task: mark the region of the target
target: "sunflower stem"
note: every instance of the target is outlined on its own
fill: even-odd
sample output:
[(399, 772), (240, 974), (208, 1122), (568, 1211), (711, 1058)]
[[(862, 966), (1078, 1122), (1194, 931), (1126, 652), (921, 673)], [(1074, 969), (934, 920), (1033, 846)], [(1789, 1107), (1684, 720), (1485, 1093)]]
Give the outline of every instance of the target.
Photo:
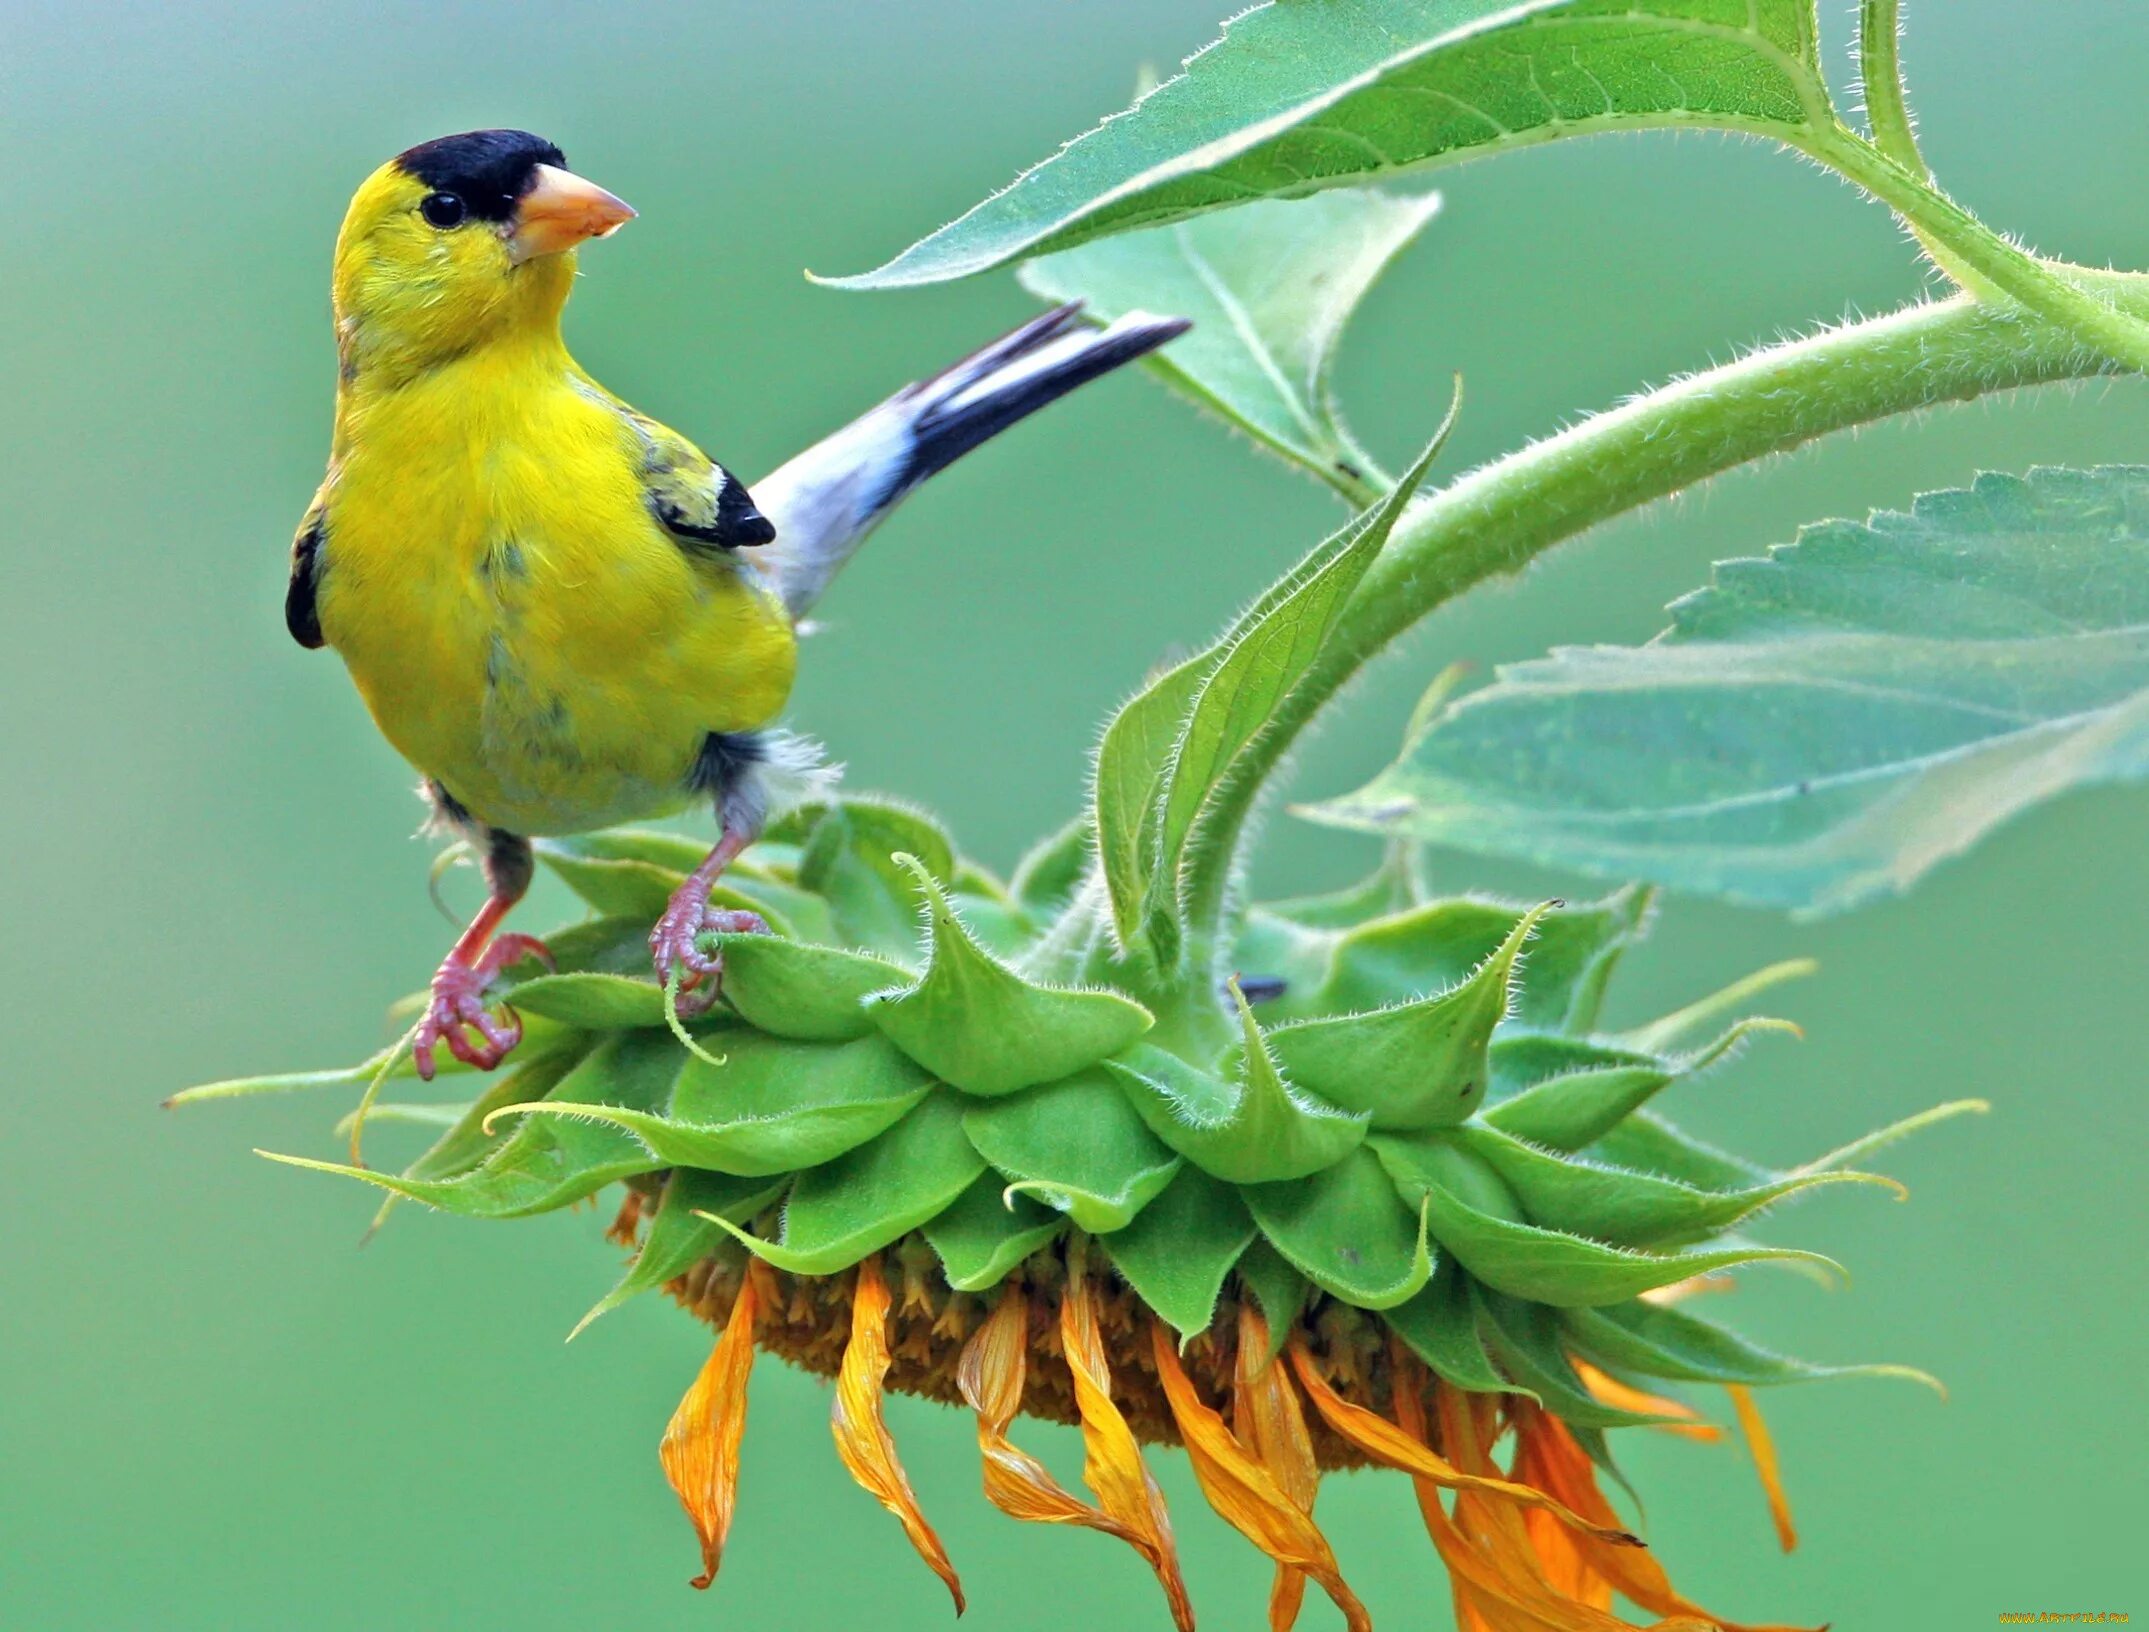
[[(1236, 844), (1259, 791), (1323, 707), (1395, 639), (1452, 598), (1486, 579), (1515, 572), (1551, 546), (1723, 471), (1801, 446), (1829, 433), (1929, 407), (2038, 384), (2131, 370), (2073, 323), (1959, 294), (1786, 342), (1671, 383), (1463, 476), (1411, 506), (1346, 606), (1317, 659), (1250, 751), (1243, 801), (1211, 830)], [(1234, 894), (1221, 866), (1190, 895), (1190, 956), (1182, 966), (1188, 987), (1209, 988), (1231, 941)], [(2133, 326), (2149, 315), (2149, 276), (2068, 270), (2097, 310)], [(1906, 183), (1910, 179), (1874, 154), (1878, 166)]]

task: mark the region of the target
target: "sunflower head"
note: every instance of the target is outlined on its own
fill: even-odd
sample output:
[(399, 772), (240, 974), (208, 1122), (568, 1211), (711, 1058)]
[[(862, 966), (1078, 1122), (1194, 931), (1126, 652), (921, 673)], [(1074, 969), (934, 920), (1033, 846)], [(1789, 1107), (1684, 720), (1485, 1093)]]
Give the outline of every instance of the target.
[[(1943, 1106), (1794, 1169), (1766, 1168), (1698, 1142), (1657, 1110), (1662, 1096), (1780, 1022), (1731, 1016), (1786, 965), (1648, 1026), (1610, 1035), (1598, 1023), (1607, 980), (1650, 916), (1644, 891), (1578, 904), (1428, 898), (1401, 853), (1353, 890), (1251, 908), (1220, 980), (1194, 1012), (1170, 1012), (1097, 930), (1096, 879), (1079, 829), (1041, 845), (1006, 883), (962, 858), (930, 819), (887, 801), (852, 798), (795, 814), (719, 892), (768, 921), (773, 934), (721, 937), (724, 1007), (687, 1028), (646, 972), (646, 924), (701, 854), (689, 841), (638, 831), (548, 843), (540, 853), (594, 915), (549, 938), (559, 965), (504, 992), (527, 1026), (516, 1068), (461, 1105), (373, 1104), (373, 1116), (449, 1124), (403, 1173), (289, 1157), (443, 1210), (484, 1217), (532, 1216), (625, 1186), (613, 1234), (633, 1256), (588, 1318), (661, 1288), (719, 1333), (661, 1442), (662, 1463), (701, 1537), (701, 1587), (715, 1579), (731, 1512), (750, 1372), (760, 1350), (834, 1379), (834, 1441), (847, 1470), (893, 1514), (961, 1608), (959, 1578), (906, 1480), (880, 1409), (888, 1388), (963, 1404), (974, 1414), (989, 1501), (1016, 1518), (1102, 1529), (1142, 1553), (1178, 1626), (1193, 1625), (1168, 1519), (1140, 1447), (1182, 1446), (1211, 1505), (1274, 1561), (1271, 1625), (1290, 1626), (1309, 1583), (1368, 1624), (1313, 1516), (1323, 1472), (1373, 1466), (1407, 1475), (1466, 1629), (1611, 1629), (1615, 1595), (1668, 1626), (1729, 1626), (1683, 1598), (1600, 1492), (1612, 1428), (1718, 1436), (1663, 1385), (1723, 1386), (1791, 1540), (1751, 1388), (1877, 1367), (1817, 1367), (1757, 1349), (1681, 1300), (1751, 1264), (1833, 1273), (1828, 1260), (1735, 1233), (1759, 1211), (1826, 1184), (1890, 1184), (1855, 1166), (1887, 1140), (1970, 1106)], [(1023, 1415), (1080, 1425), (1088, 1495), (1068, 1491), (1011, 1437)], [(326, 1080), (378, 1086), (409, 1074), (394, 1052)], [(195, 1090), (203, 1097), (325, 1080), (312, 1073)]]

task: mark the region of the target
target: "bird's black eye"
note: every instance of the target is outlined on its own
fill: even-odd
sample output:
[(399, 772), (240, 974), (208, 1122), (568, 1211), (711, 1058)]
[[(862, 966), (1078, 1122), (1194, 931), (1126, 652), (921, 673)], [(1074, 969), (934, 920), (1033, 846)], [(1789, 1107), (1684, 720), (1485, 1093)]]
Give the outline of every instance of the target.
[(467, 206), (462, 198), (452, 192), (433, 192), (424, 197), (419, 206), (421, 214), (430, 225), (443, 230), (458, 226), (467, 216)]

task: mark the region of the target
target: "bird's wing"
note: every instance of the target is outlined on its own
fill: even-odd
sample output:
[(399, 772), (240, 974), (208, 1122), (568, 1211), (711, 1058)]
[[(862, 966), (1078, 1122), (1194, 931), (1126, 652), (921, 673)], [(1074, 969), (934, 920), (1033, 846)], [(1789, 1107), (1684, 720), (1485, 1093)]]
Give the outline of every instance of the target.
[(680, 434), (622, 405), (620, 411), (635, 429), (645, 449), (642, 478), (652, 512), (662, 526), (688, 549), (715, 547), (722, 550), (769, 545), (777, 531), (742, 482)]
[(285, 606), (286, 627), (296, 642), (306, 649), (319, 649), (326, 643), (319, 621), (317, 598), (319, 576), (324, 564), (325, 502), (318, 496), (308, 511), (293, 542)]
[(776, 542), (757, 562), (772, 578), (794, 620), (810, 607), (879, 521), (909, 492), (976, 446), (1082, 384), (1139, 357), (1187, 330), (1187, 320), (1132, 312), (1100, 330), (1080, 324), (1080, 302), (1047, 313), (927, 379), (914, 383), (754, 484), (761, 511), (774, 523)]

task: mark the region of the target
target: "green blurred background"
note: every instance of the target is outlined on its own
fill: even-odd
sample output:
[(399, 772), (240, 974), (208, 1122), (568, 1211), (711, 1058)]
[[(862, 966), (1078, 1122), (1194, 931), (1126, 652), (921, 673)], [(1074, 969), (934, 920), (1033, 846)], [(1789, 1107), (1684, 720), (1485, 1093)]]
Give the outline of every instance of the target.
[[(410, 776), (372, 731), (333, 658), (297, 651), (279, 626), (285, 546), (321, 469), (331, 409), (326, 257), (347, 193), (377, 161), (415, 140), (486, 123), (537, 128), (644, 216), (587, 257), (570, 340), (601, 378), (749, 474), (1026, 312), (1009, 278), (901, 296), (839, 296), (799, 276), (871, 265), (1043, 155), (1212, 34), (1219, 0), (982, 0), (587, 8), (452, 0), (364, 7), (27, 5), (0, 3), (0, 143), (12, 224), (0, 237), (0, 833), (7, 1080), (0, 1097), (0, 1625), (16, 1629), (946, 1625), (945, 1597), (831, 1455), (825, 1385), (766, 1362), (756, 1378), (740, 1520), (714, 1597), (688, 1592), (694, 1549), (653, 1453), (708, 1335), (655, 1299), (559, 1341), (618, 1268), (591, 1212), (494, 1227), (406, 1212), (360, 1253), (371, 1194), (257, 1161), (248, 1146), (323, 1153), (341, 1102), (280, 1100), (162, 1114), (159, 1096), (193, 1080), (354, 1058), (383, 1040), (383, 1006), (424, 978), (450, 931), (427, 903)], [(1741, 1453), (1628, 1435), (1655, 1542), (1688, 1592), (1729, 1614), (1861, 1628), (1982, 1627), (2004, 1610), (2135, 1609), (2141, 1599), (2143, 996), (2149, 795), (2109, 792), (2037, 813), (1902, 901), (1821, 926), (1675, 901), (1621, 983), (1614, 1020), (1643, 1018), (1767, 960), (1810, 952), (1825, 974), (1782, 998), (1811, 1040), (1774, 1042), (1684, 1094), (1683, 1118), (1754, 1153), (1793, 1160), (1936, 1099), (1986, 1094), (1996, 1111), (1900, 1150), (1911, 1206), (1863, 1192), (1820, 1198), (1776, 1230), (1852, 1262), (1848, 1292), (1757, 1276), (1738, 1300), (1748, 1330), (1822, 1359), (1899, 1358), (1945, 1375), (1952, 1403), (1886, 1383), (1825, 1384), (1770, 1401), (1805, 1545), (1782, 1558)], [(1136, 378), (1110, 381), (991, 447), (916, 500), (845, 578), (807, 655), (793, 715), (874, 787), (934, 806), (997, 865), (1073, 808), (1100, 715), (1168, 645), (1200, 637), (1337, 518), (1329, 499)], [(1423, 438), (1460, 367), (1471, 391), (1451, 469), (1775, 332), (1913, 297), (1920, 274), (1887, 215), (1816, 170), (1752, 143), (1651, 137), (1562, 146), (1445, 175), (1448, 209), (1366, 309), (1340, 374), (1359, 429), (1392, 459)], [(2142, 460), (2149, 396), (2135, 382), (1968, 407), (1838, 441), (1623, 522), (1438, 618), (1358, 691), (1301, 764), (1300, 792), (1340, 792), (1385, 762), (1414, 693), (1441, 662), (1519, 658), (1555, 641), (1644, 639), (1714, 557), (1755, 551), (1809, 521), (2035, 462)], [(1911, 0), (1908, 69), (1939, 175), (1994, 223), (2079, 259), (2149, 266), (2147, 13), (2131, 0)], [(900, 1400), (892, 1424), (986, 1629), (1166, 1625), (1151, 1579), (1129, 1551), (1099, 1537), (1017, 1527), (982, 1501), (967, 1421)], [(1449, 1625), (1441, 1577), (1398, 1477), (1332, 1479), (1320, 1515), (1383, 1627)], [(1269, 1572), (1201, 1503), (1180, 1457), (1158, 1456), (1205, 1626), (1257, 1625)], [(1365, 843), (1275, 818), (1258, 863), (1271, 890), (1339, 882), (1371, 859)], [(1564, 880), (1435, 856), (1443, 883), (1538, 893)], [(1064, 1466), (1072, 1435), (1036, 1434)]]

